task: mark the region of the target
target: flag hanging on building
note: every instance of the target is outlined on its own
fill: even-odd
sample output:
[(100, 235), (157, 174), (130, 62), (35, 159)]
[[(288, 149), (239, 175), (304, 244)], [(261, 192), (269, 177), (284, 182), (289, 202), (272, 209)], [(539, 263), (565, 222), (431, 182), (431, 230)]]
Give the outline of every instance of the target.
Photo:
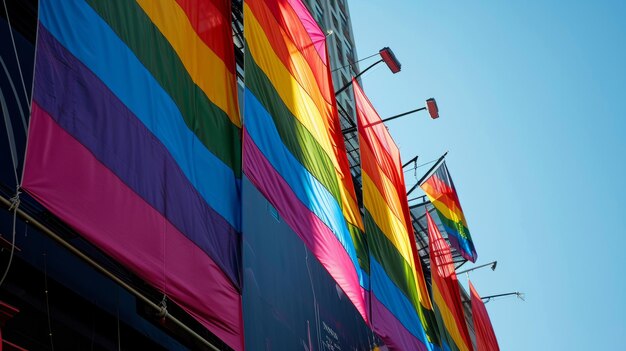
[(245, 72), (246, 88), (244, 94), (244, 173), (278, 211), (281, 217), (299, 236), (344, 291), (362, 316), (367, 321), (365, 294), (368, 284), (366, 255), (362, 237), (363, 227), (349, 169), (343, 137), (337, 113), (326, 49), (325, 36), (301, 0), (245, 0), (244, 4)]
[(471, 299), (472, 317), (476, 341), (476, 351), (499, 351), (499, 347), (488, 313), (480, 296), (476, 291), (472, 283), (469, 283)]
[(476, 251), (458, 198), (457, 192), (444, 160), (440, 167), (420, 186), (425, 192), (436, 209), (440, 219), (448, 235), (448, 239), (453, 247), (466, 259), (475, 262), (477, 257)]
[(356, 81), (353, 80), (360, 150), (361, 156), (365, 231), (370, 255), (370, 280), (372, 312), (371, 323), (373, 329), (392, 350), (427, 350), (438, 344), (433, 323), (434, 316), (417, 251), (408, 205), (400, 152), (376, 111)]
[(472, 345), (465, 319), (458, 280), (455, 272), (455, 268), (449, 245), (441, 235), (427, 208), (426, 214), (428, 225), (430, 260), (432, 287), (432, 297), (439, 333), (444, 350), (457, 351), (472, 351)]
[(91, 242), (162, 292), (233, 349), (243, 350), (240, 294), (240, 205), (241, 145), (231, 24), (231, 4), (229, 0), (177, 1), (40, 0), (34, 88), (23, 188), (38, 201)]

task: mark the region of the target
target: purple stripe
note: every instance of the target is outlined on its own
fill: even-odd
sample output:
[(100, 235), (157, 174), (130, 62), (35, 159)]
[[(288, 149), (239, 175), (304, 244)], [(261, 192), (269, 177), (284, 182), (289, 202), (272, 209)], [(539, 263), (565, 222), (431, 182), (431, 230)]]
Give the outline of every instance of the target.
[(222, 270), (214, 261), (124, 183), (72, 136), (62, 128), (43, 110), (34, 101), (29, 131), (28, 151), (25, 163), (23, 185), (27, 192), (52, 212), (113, 258), (152, 284), (193, 316), (203, 325), (235, 350), (243, 350), (243, 334), (241, 302), (239, 293)]
[(392, 313), (376, 298), (374, 294), (370, 294), (371, 300), (372, 316), (371, 318), (374, 331), (383, 340), (390, 350), (409, 350), (428, 351), (427, 347), (408, 331)]
[(236, 286), (240, 286), (239, 264), (240, 260), (239, 235), (229, 223), (208, 205), (185, 176), (166, 148), (96, 76), (58, 42), (45, 28), (40, 26), (39, 32), (34, 99), (59, 125), (93, 153), (96, 158), (105, 165), (136, 193), (166, 218), (179, 230), (213, 259), (228, 276)]

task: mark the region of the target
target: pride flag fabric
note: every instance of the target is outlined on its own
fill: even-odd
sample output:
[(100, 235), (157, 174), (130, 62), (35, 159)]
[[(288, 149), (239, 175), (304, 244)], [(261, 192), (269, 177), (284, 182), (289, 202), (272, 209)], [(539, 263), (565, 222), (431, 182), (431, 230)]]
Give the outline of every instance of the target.
[(355, 97), (361, 158), (365, 231), (369, 249), (371, 301), (372, 308), (371, 323), (373, 329), (392, 350), (427, 350), (438, 344), (432, 320), (434, 316), (417, 251), (408, 205), (400, 152), (376, 111), (356, 81), (352, 81)]
[(162, 292), (233, 349), (243, 350), (240, 294), (240, 211), (241, 143), (229, 0), (148, 0), (128, 1), (91, 0), (40, 0), (34, 88), (23, 188), (47, 208), (91, 242)]
[(463, 304), (462, 306), (459, 284), (456, 274), (454, 264), (449, 245), (441, 235), (428, 210), (427, 209), (426, 214), (428, 225), (430, 259), (432, 290), (432, 298), (443, 350), (458, 351), (472, 351), (472, 346), (464, 315)]
[(477, 258), (477, 254), (461, 206), (454, 184), (444, 161), (440, 166), (421, 186), (424, 191), (436, 209), (440, 219), (447, 233), (451, 245), (466, 259), (475, 262)]
[(277, 210), (280, 216), (303, 241), (343, 290), (362, 316), (367, 321), (366, 293), (367, 285), (367, 262), (358, 259), (364, 257), (363, 228), (349, 169), (341, 128), (339, 123), (326, 50), (325, 36), (301, 0), (245, 0), (244, 5), (245, 70), (244, 115), (244, 147), (243, 163), (244, 173)]
[(500, 351), (499, 346), (488, 313), (480, 296), (475, 289), (471, 281), (469, 284), (471, 297), (472, 317), (476, 341), (476, 351)]

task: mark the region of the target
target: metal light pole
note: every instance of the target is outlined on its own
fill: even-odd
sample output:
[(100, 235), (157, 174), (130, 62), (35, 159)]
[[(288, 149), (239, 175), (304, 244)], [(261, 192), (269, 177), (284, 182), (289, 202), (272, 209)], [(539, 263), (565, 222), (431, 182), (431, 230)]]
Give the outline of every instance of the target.
[(457, 272), (457, 276), (458, 275), (465, 273), (488, 266), (491, 266), (492, 271), (495, 271), (497, 265), (497, 261), (494, 261), (489, 263), (474, 267), (463, 271)]
[[(430, 115), (432, 119), (436, 119), (440, 117), (439, 116), (437, 104), (435, 98), (430, 98), (426, 100), (426, 106), (395, 115), (385, 118), (375, 124), (368, 125), (364, 127), (370, 127), (379, 123), (383, 123), (389, 121), (411, 114), (424, 110), (428, 110)], [(353, 126), (342, 130), (343, 134), (351, 133), (357, 130), (357, 126)]]
[[(356, 79), (369, 70), (380, 63), (384, 61), (387, 65), (393, 74), (398, 73), (401, 69), (401, 63), (397, 59), (395, 55), (392, 50), (388, 47), (383, 47), (379, 52), (381, 59), (375, 62), (363, 70), (358, 74), (354, 78)], [(344, 91), (350, 87), (352, 83), (350, 82), (335, 92), (335, 96), (337, 96)]]

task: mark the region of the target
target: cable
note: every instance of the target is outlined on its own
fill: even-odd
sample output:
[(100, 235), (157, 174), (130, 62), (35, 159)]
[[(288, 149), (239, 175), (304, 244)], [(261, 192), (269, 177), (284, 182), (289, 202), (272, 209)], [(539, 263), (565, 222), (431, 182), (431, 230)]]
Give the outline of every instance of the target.
[(373, 57), (379, 55), (379, 53), (374, 53), (376, 54), (373, 54), (364, 58), (358, 60), (354, 62), (348, 64), (341, 67), (336, 68), (331, 71), (332, 72), (334, 72), (341, 69), (348, 67), (350, 67), (357, 63)]
[(48, 327), (51, 349), (53, 351), (54, 351), (53, 337), (51, 321), (49, 302), (48, 280), (47, 279), (47, 258), (46, 253), (43, 254), (44, 258), (44, 281), (46, 305), (47, 315)]

